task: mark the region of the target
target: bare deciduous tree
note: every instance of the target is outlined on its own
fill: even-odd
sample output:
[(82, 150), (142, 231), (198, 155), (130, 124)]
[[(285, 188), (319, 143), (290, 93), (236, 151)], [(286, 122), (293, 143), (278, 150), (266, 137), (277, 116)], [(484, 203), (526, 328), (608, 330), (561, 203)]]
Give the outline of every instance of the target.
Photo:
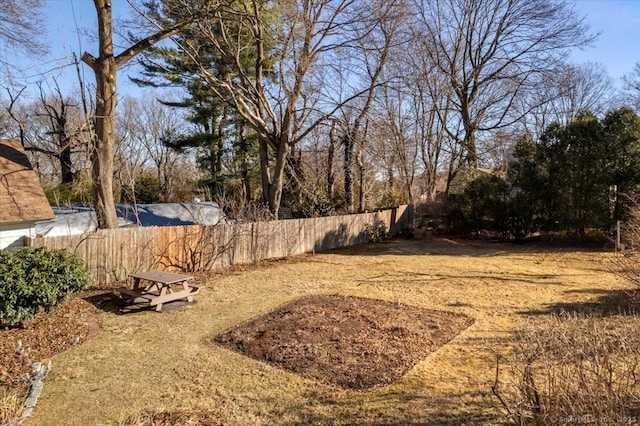
[(448, 160), (448, 182), (456, 175), (459, 164), (457, 152), (451, 142), (460, 138), (460, 123), (455, 118), (453, 103), (454, 93), (447, 77), (438, 71), (436, 67), (431, 61), (428, 53), (419, 34), (414, 34), (414, 40), (422, 47), (411, 52), (404, 52), (403, 61), (414, 73), (407, 73), (403, 81), (407, 93), (411, 94), (410, 107), (415, 119), (415, 124), (413, 137), (416, 141), (419, 150), (420, 168), (422, 172), (420, 179), (421, 189), (421, 197), (426, 201), (434, 201), (436, 196), (436, 186), (439, 174), (443, 168), (443, 163)]
[(98, 57), (86, 52), (82, 55), (82, 61), (92, 69), (96, 78), (95, 123), (95, 138), (92, 159), (92, 178), (97, 221), (99, 228), (117, 228), (117, 222), (113, 194), (113, 163), (116, 98), (116, 79), (118, 69), (137, 55), (162, 40), (176, 34), (190, 25), (197, 19), (207, 15), (209, 7), (215, 6), (215, 2), (205, 0), (197, 2), (198, 9), (194, 10), (192, 2), (183, 2), (185, 7), (180, 20), (169, 26), (160, 28), (154, 33), (133, 44), (118, 54), (114, 54), (112, 7), (111, 0), (94, 0), (98, 21)]
[(336, 152), (336, 147), (338, 143), (337, 132), (337, 123), (334, 119), (331, 124), (329, 135), (329, 142), (327, 152), (327, 177), (326, 181), (327, 189), (326, 189), (329, 200), (334, 201), (334, 196), (335, 182), (336, 178), (334, 168), (334, 161)]
[[(351, 214), (354, 210), (354, 187), (353, 168), (357, 165), (358, 170), (359, 196), (358, 211), (365, 211), (364, 192), (364, 179), (365, 165), (363, 161), (366, 138), (364, 134), (364, 129), (368, 114), (373, 104), (378, 86), (382, 84), (383, 72), (388, 63), (392, 45), (396, 43), (401, 26), (404, 2), (400, 1), (374, 2), (362, 7), (373, 24), (364, 28), (355, 29), (357, 36), (351, 49), (347, 49), (341, 54), (351, 56), (346, 65), (353, 69), (345, 78), (350, 79), (358, 79), (366, 89), (362, 95), (341, 107), (342, 115), (340, 119), (342, 130), (341, 142), (344, 150), (344, 185), (346, 210)], [(354, 71), (353, 68), (360, 68), (361, 72)]]
[[(512, 116), (514, 102), (540, 74), (553, 70), (568, 48), (585, 46), (595, 38), (589, 33), (583, 19), (566, 3), (549, 0), (414, 0), (420, 23), (416, 33), (423, 33), (422, 45), (440, 74), (446, 76), (455, 96), (453, 105), (464, 131), (458, 141), (464, 149), (467, 163), (473, 167), (478, 164), (477, 132), (493, 129), (507, 125), (517, 119)], [(450, 132), (451, 137), (458, 137), (454, 132)]]
[(12, 66), (6, 59), (13, 56), (4, 54), (8, 50), (15, 54), (26, 53), (35, 55), (42, 54), (46, 47), (44, 42), (40, 39), (44, 25), (41, 10), (43, 6), (43, 0), (3, 0), (0, 6), (0, 64), (4, 69)]
[(46, 122), (44, 133), (35, 135), (25, 145), (25, 150), (42, 153), (56, 160), (59, 165), (61, 184), (72, 184), (76, 172), (83, 169), (85, 165), (80, 160), (79, 164), (75, 164), (74, 157), (77, 151), (87, 152), (89, 147), (90, 133), (81, 111), (76, 102), (69, 97), (64, 97), (56, 81), (52, 95), (47, 95), (40, 84), (40, 105), (41, 111), (35, 114)]
[(624, 93), (625, 101), (632, 107), (637, 111), (640, 111), (640, 62), (637, 62), (631, 72), (623, 77), (624, 89)]
[[(206, 40), (234, 71), (230, 74), (200, 66), (200, 78), (204, 79), (215, 92), (218, 98), (235, 109), (257, 133), (258, 139), (263, 200), (276, 218), (278, 213), (285, 179), (285, 171), (297, 144), (306, 138), (318, 125), (326, 120), (338, 107), (322, 112), (313, 107), (318, 103), (312, 98), (318, 94), (312, 87), (319, 68), (326, 67), (329, 54), (354, 42), (366, 32), (354, 30), (372, 24), (362, 11), (364, 4), (351, 0), (316, 0), (304, 1), (290, 0), (277, 3), (252, 0), (229, 4), (218, 13), (214, 19), (200, 25), (198, 40)], [(198, 47), (185, 42), (182, 48), (196, 60)], [(342, 104), (360, 95), (365, 89), (338, 103)], [(249, 67), (246, 62), (248, 51), (253, 59)]]
[(73, 182), (76, 173), (86, 169), (89, 149), (90, 133), (83, 112), (77, 105), (78, 101), (71, 96), (64, 96), (60, 88), (54, 78), (53, 87), (47, 90), (42, 82), (38, 84), (40, 93), (39, 100), (26, 103), (18, 103), (19, 99), (24, 89), (17, 92), (7, 91), (10, 101), (6, 109), (7, 115), (15, 124), (14, 129), (9, 129), (3, 134), (20, 140), (29, 156), (35, 170), (43, 183), (56, 184), (69, 184)]
[(399, 187), (406, 202), (413, 204), (415, 200), (414, 187), (417, 171), (417, 161), (419, 149), (417, 144), (418, 140), (415, 136), (417, 123), (415, 119), (420, 118), (412, 108), (410, 103), (411, 99), (405, 95), (403, 88), (384, 87), (381, 94), (381, 101), (384, 113), (382, 120), (379, 124), (380, 132), (384, 137), (384, 141), (394, 153), (395, 163), (394, 167), (399, 179)]
[[(612, 105), (615, 89), (612, 80), (602, 65), (594, 63), (586, 63), (579, 65), (560, 64), (554, 72), (546, 74), (537, 88), (530, 94), (528, 99), (521, 100), (525, 103), (521, 108), (528, 113), (522, 119), (526, 131), (535, 136), (540, 135), (554, 120), (565, 126), (569, 124), (583, 110), (588, 110), (599, 116), (603, 115)], [(539, 105), (531, 110), (530, 105)]]
[(185, 121), (180, 118), (179, 111), (161, 103), (152, 97), (143, 99), (127, 97), (122, 103), (122, 110), (118, 112), (117, 117), (118, 128), (116, 132), (115, 161), (115, 175), (119, 184), (130, 189), (134, 194), (136, 180), (142, 172), (152, 173), (157, 179), (159, 185), (160, 199), (165, 202), (184, 201), (179, 199), (179, 192), (180, 183), (185, 181), (192, 177), (192, 164), (188, 161), (187, 156), (167, 147), (163, 142), (180, 132), (182, 127), (186, 125)]

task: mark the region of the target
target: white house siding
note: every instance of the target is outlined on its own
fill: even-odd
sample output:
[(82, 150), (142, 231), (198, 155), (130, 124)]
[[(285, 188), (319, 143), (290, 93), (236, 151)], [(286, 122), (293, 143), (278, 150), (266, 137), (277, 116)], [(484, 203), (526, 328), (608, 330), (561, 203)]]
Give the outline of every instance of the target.
[(25, 223), (5, 224), (0, 224), (0, 249), (11, 249), (23, 246), (24, 236), (35, 237), (35, 222), (23, 222)]

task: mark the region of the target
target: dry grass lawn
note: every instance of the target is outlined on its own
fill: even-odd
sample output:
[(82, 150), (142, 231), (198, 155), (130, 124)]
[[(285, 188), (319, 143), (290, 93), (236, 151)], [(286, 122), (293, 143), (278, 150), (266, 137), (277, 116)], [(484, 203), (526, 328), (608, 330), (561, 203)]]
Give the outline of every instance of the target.
[[(487, 346), (509, 335), (513, 330), (557, 310), (616, 309), (616, 291), (630, 286), (610, 272), (613, 253), (440, 239), (416, 241), (396, 241), (300, 257), (287, 262), (273, 263), (266, 267), (222, 274), (207, 282), (195, 304), (161, 313), (145, 311), (121, 315), (104, 305), (97, 315), (102, 330), (97, 338), (55, 358), (33, 417), (25, 425), (189, 424), (272, 425), (318, 424), (419, 425), (501, 424), (507, 421), (491, 392), (494, 375), (494, 359)], [(474, 323), (390, 384), (364, 391), (352, 390), (306, 378), (216, 345), (212, 340), (225, 330), (302, 296), (331, 294), (372, 298), (428, 309), (462, 314), (474, 318)]]

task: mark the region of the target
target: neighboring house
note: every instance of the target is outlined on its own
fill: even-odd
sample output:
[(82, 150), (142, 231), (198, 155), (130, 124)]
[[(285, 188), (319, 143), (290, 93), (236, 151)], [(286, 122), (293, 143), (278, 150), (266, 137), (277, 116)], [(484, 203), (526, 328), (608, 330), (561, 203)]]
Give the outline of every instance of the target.
[[(449, 183), (448, 192), (447, 191), (447, 174), (445, 173), (439, 174), (436, 182), (434, 195), (435, 197), (435, 201), (440, 201), (448, 194), (457, 194), (462, 192), (470, 181), (480, 176), (490, 176), (494, 174), (500, 176), (500, 172), (495, 171), (487, 168), (475, 168), (473, 169), (463, 168), (457, 171), (457, 172)], [(432, 194), (423, 193), (418, 196), (419, 200), (424, 203), (429, 203), (433, 201), (431, 195)]]
[(23, 246), (24, 236), (35, 236), (35, 223), (39, 221), (52, 219), (54, 215), (37, 176), (33, 170), (21, 143), (16, 140), (0, 140), (0, 249), (13, 248)]
[(457, 194), (463, 192), (468, 184), (473, 180), (481, 176), (491, 176), (500, 173), (490, 169), (477, 167), (479, 168), (470, 168), (472, 169), (465, 168), (461, 169), (454, 177), (449, 184), (449, 194)]

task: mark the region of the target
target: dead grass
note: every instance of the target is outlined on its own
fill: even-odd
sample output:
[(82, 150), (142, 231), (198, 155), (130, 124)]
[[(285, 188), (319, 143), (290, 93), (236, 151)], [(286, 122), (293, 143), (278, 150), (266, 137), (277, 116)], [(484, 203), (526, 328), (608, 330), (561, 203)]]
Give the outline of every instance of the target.
[(625, 316), (617, 315), (605, 317), (600, 316), (562, 313), (547, 316), (534, 323), (524, 323), (521, 330), (514, 334), (512, 341), (496, 345), (496, 381), (493, 388), (494, 393), (516, 424), (539, 425), (576, 423), (575, 419), (582, 419), (579, 423), (615, 423), (636, 424), (640, 419), (640, 350), (639, 319), (636, 314)]
[(170, 409), (153, 410), (131, 415), (119, 423), (120, 426), (172, 426), (176, 425), (187, 426), (223, 426), (229, 424), (224, 415), (215, 410), (205, 407), (192, 406), (194, 407), (169, 410)]
[(4, 425), (13, 421), (17, 418), (19, 410), (22, 404), (22, 399), (19, 397), (18, 392), (5, 388), (0, 388), (0, 424)]
[[(559, 309), (579, 311), (585, 309), (600, 310), (610, 317), (618, 311), (616, 292), (627, 287), (626, 283), (609, 272), (612, 254), (599, 252), (436, 239), (419, 241), (395, 241), (298, 258), (295, 262), (281, 262), (262, 268), (234, 272), (214, 277), (199, 294), (196, 304), (162, 313), (147, 311), (118, 315), (115, 304), (103, 303), (98, 318), (101, 325), (100, 336), (56, 358), (34, 415), (25, 425), (180, 424), (184, 416), (184, 424), (216, 424), (247, 425), (296, 424), (504, 424), (508, 420), (490, 392), (494, 379), (495, 359), (485, 343), (507, 338), (523, 321), (535, 322)], [(304, 377), (212, 344), (213, 337), (232, 327), (300, 297), (327, 294), (372, 298), (434, 310), (455, 312), (475, 319), (474, 324), (419, 362), (397, 380), (369, 391), (352, 391)]]

